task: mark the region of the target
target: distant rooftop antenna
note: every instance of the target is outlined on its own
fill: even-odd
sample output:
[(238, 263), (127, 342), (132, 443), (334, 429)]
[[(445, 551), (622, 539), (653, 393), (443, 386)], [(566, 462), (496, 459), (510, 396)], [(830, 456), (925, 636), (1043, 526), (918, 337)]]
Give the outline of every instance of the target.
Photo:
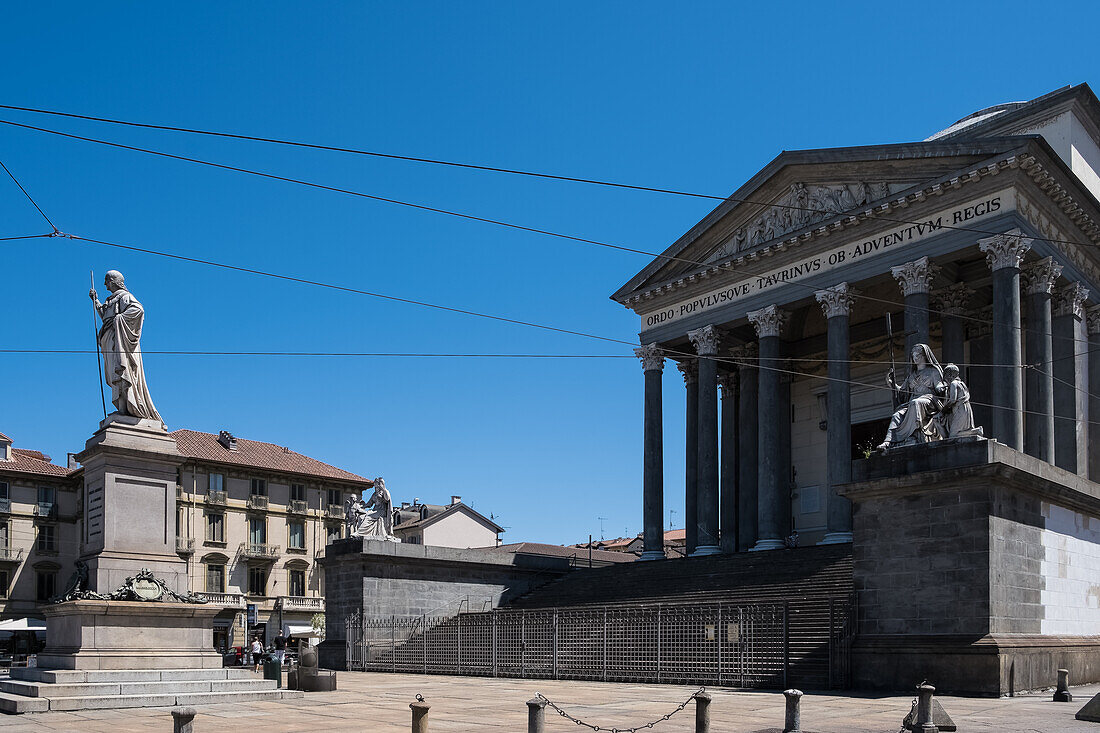
[(596, 517), (600, 522), (600, 531), (601, 541), (605, 539), (604, 532), (604, 527), (603, 522), (609, 519), (605, 517)]
[(673, 516), (676, 512), (675, 511), (670, 509), (669, 512), (669, 528), (670, 530), (674, 528), (673, 517)]

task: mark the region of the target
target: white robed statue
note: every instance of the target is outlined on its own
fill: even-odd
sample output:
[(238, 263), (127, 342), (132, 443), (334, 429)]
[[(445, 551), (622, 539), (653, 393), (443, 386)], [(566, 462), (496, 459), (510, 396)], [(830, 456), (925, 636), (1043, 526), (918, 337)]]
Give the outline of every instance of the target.
[(151, 399), (144, 374), (140, 341), (145, 311), (140, 302), (127, 290), (121, 273), (112, 269), (106, 273), (104, 283), (111, 295), (101, 304), (93, 287), (88, 293), (103, 324), (98, 333), (98, 340), (104, 363), (104, 381), (111, 389), (111, 400), (118, 414), (144, 419), (162, 420)]
[(901, 383), (896, 383), (893, 369), (888, 375), (886, 384), (901, 397), (903, 403), (891, 418), (885, 439), (877, 448), (884, 450), (894, 447), (938, 440), (940, 436), (934, 418), (941, 408), (945, 388), (943, 371), (928, 345), (918, 343), (911, 352), (909, 373)]
[(379, 477), (374, 482), (374, 491), (368, 501), (364, 502), (361, 498), (349, 497), (345, 505), (345, 519), (350, 537), (363, 537), (397, 542), (397, 538), (393, 534), (393, 512), (392, 501), (383, 478)]

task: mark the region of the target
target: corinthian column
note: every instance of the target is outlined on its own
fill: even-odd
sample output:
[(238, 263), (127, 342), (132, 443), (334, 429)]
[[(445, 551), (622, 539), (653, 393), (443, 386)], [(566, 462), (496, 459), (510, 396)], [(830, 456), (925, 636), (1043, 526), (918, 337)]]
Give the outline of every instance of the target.
[[(1086, 314), (1086, 322), (1089, 339), (1088, 346), (1088, 352), (1089, 406), (1087, 414), (1090, 431), (1094, 429), (1093, 423), (1100, 421), (1100, 306), (1094, 306), (1087, 309)], [(1100, 482), (1100, 440), (1095, 439), (1088, 441), (1088, 478), (1095, 482)]]
[(993, 310), (993, 365), (991, 369), (993, 380), (993, 437), (1016, 450), (1022, 449), (1023, 417), (1020, 324), (1020, 264), (1031, 246), (1030, 239), (1023, 237), (1018, 228), (1008, 232), (979, 240), (979, 250), (986, 254), (988, 264), (992, 270)]
[(926, 257), (892, 268), (891, 273), (898, 282), (904, 297), (905, 308), (906, 352), (911, 353), (913, 346), (919, 343), (929, 344), (929, 298), (932, 280), (939, 268)]
[(759, 413), (758, 404), (758, 348), (754, 342), (731, 352), (732, 359), (738, 361), (739, 389), (739, 411), (738, 450), (738, 528), (737, 535), (738, 551), (750, 550), (758, 540), (758, 450), (757, 417)]
[(732, 553), (737, 551), (738, 535), (738, 505), (739, 497), (737, 477), (738, 465), (737, 441), (740, 433), (737, 427), (738, 421), (738, 376), (736, 367), (720, 374), (718, 380), (721, 399), (720, 422), (720, 495), (719, 504), (720, 508), (719, 545), (722, 553)]
[(1090, 292), (1079, 283), (1072, 283), (1057, 291), (1054, 298), (1053, 347), (1055, 464), (1065, 470), (1083, 475), (1087, 469), (1087, 448), (1088, 428), (1086, 416), (1089, 384), (1087, 367), (1088, 335), (1085, 319), (1084, 304)]
[(721, 333), (713, 326), (709, 325), (687, 333), (699, 356), (698, 369), (698, 457), (696, 523), (696, 548), (692, 555), (701, 556), (719, 553), (719, 473), (717, 378), (717, 357)]
[(645, 379), (643, 457), (643, 551), (640, 560), (664, 559), (663, 538), (663, 440), (662, 380), (665, 356), (657, 344), (650, 344), (635, 349), (635, 353), (641, 361)]
[(1024, 448), (1026, 453), (1047, 462), (1053, 462), (1055, 447), (1054, 412), (1054, 385), (1052, 373), (1051, 296), (1054, 283), (1063, 268), (1048, 257), (1023, 267), (1021, 275), (1027, 302), (1026, 360), (1028, 367), (1025, 374), (1025, 415)]
[(789, 493), (779, 454), (781, 426), (779, 421), (790, 419), (781, 409), (780, 358), (780, 334), (786, 313), (773, 305), (747, 314), (748, 319), (755, 326), (759, 339), (758, 456), (758, 537), (754, 550), (778, 549), (784, 547), (783, 529), (789, 510)]
[(696, 544), (698, 447), (698, 380), (697, 361), (692, 360), (687, 362), (678, 362), (677, 367), (683, 376), (686, 390), (685, 459), (685, 540), (687, 555), (694, 551)]
[(961, 367), (964, 361), (965, 327), (963, 317), (966, 313), (973, 291), (963, 283), (956, 283), (932, 294), (933, 307), (939, 311), (942, 329), (941, 364), (954, 363)]
[(827, 388), (827, 482), (829, 489), (827, 497), (827, 533), (821, 544), (852, 542), (852, 522), (850, 501), (836, 493), (836, 487), (851, 481), (851, 400), (849, 352), (849, 319), (855, 291), (845, 282), (828, 289), (816, 292), (815, 297), (821, 305), (827, 320), (828, 383)]

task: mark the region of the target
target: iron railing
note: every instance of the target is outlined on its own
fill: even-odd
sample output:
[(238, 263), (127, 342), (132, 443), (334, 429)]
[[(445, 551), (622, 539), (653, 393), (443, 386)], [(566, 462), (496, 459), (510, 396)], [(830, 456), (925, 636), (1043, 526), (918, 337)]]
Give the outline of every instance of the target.
[[(447, 616), (364, 618), (357, 614), (345, 619), (347, 669), (353, 670), (681, 684), (713, 684), (747, 688), (783, 689), (794, 682), (812, 688), (847, 687), (847, 650), (851, 643), (850, 599), (819, 599), (811, 609), (789, 603), (662, 605), (622, 607), (579, 607), (544, 609), (500, 609)], [(799, 625), (792, 640), (791, 614), (816, 617), (825, 610), (819, 629)]]

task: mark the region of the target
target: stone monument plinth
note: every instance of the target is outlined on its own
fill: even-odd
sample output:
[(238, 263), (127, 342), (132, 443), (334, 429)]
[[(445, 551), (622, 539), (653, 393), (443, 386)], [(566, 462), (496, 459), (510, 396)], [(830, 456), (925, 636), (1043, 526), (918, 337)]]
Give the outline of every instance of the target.
[(76, 458), (84, 466), (84, 552), (80, 559), (87, 563), (89, 570), (87, 589), (103, 594), (112, 592), (145, 567), (150, 570), (173, 592), (187, 592), (187, 564), (176, 554), (176, 494), (177, 472), (184, 459), (160, 419), (143, 419), (113, 413), (104, 420)]
[(42, 607), (48, 630), (46, 647), (38, 656), (39, 667), (66, 670), (208, 669), (221, 669), (222, 657), (213, 647), (213, 619), (221, 608), (212, 605), (135, 601), (93, 600), (76, 600)]

